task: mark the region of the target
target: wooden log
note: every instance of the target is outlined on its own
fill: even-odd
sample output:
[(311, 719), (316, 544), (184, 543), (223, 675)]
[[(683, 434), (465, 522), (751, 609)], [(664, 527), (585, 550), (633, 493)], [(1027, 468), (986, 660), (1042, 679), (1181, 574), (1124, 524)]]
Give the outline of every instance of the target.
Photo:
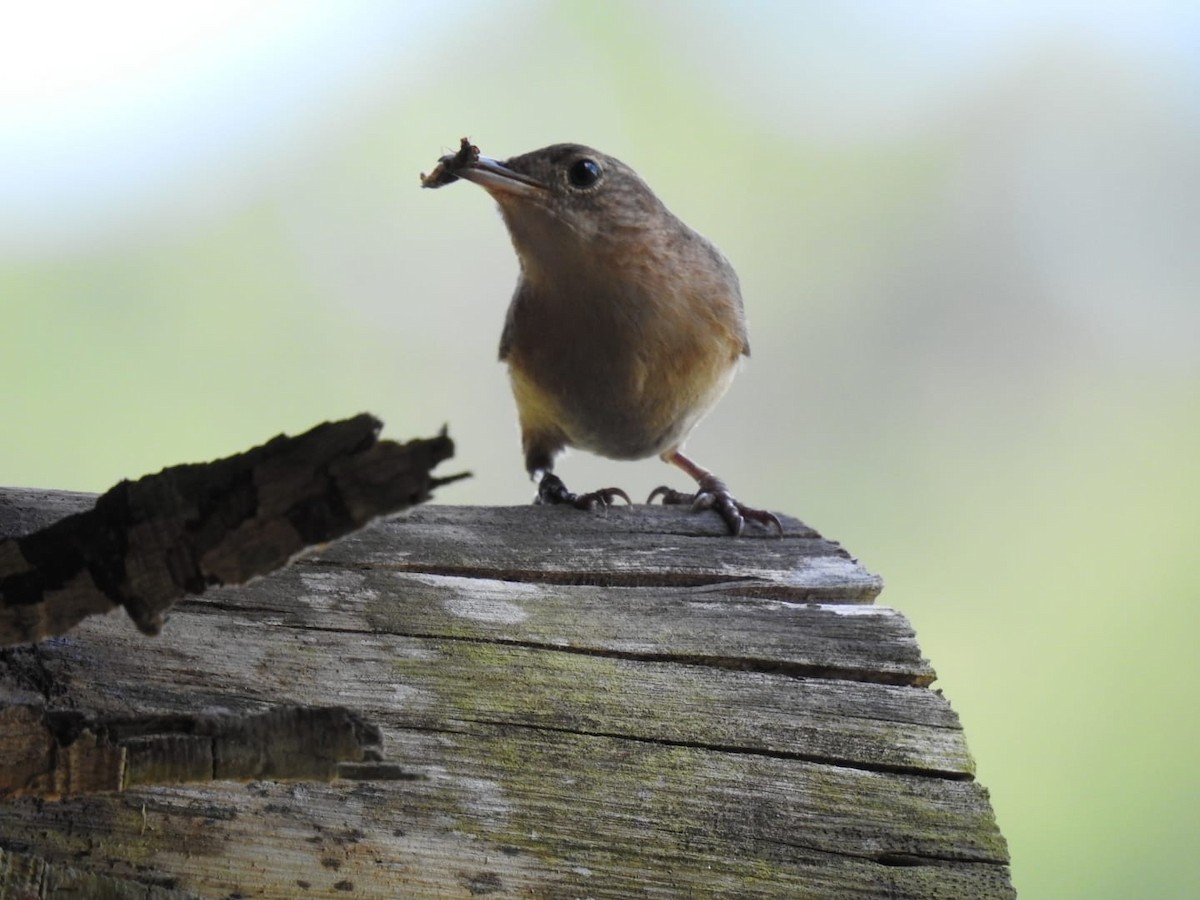
[[(65, 637), (0, 653), (0, 712), (20, 706), (50, 716), (79, 711), (117, 746), (127, 734), (104, 723), (167, 723), (211, 716), (227, 723), (286, 709), (341, 707), (378, 728), (383, 745), (347, 743), (333, 782), (282, 782), (245, 769), (218, 782), (180, 769), (170, 778), (50, 801), (31, 797), (0, 799), (0, 896), (54, 896), (44, 886), (102, 880), (107, 896), (605, 897), (1012, 898), (1007, 852), (952, 708), (930, 685), (935, 675), (902, 614), (871, 602), (882, 584), (843, 551), (794, 519), (784, 519), (785, 536), (728, 538), (716, 517), (657, 507), (612, 508), (604, 515), (547, 507), (488, 509), (426, 506), (375, 524), (242, 589), (220, 588), (178, 604), (161, 636), (148, 641), (117, 618), (95, 617)], [(60, 514), (68, 496), (34, 503), (24, 495), (21, 521)]]

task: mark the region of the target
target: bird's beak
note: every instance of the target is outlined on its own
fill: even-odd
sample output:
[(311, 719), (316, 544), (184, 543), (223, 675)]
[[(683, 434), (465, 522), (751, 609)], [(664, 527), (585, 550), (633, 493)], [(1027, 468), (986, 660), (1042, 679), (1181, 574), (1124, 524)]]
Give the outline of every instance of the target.
[(548, 189), (536, 180), (505, 166), (497, 160), (481, 156), (454, 172), (459, 176), (478, 184), (499, 200), (504, 196), (523, 197), (539, 196)]

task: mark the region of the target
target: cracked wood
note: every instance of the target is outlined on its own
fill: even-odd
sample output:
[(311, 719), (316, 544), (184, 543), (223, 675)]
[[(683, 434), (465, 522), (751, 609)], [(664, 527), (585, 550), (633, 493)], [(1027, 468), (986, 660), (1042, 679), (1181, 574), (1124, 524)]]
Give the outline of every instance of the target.
[(0, 759), (7, 761), (0, 769), (0, 797), (34, 796), (49, 799), (123, 789), (138, 785), (269, 778), (273, 780), (330, 780), (338, 775), (340, 762), (360, 763), (377, 757), (381, 738), (379, 730), (342, 707), (276, 707), (254, 715), (153, 715), (96, 721), (74, 711), (47, 712), (43, 706), (15, 704), (0, 707)]
[(661, 896), (1012, 898), (1005, 847), (952, 708), (929, 684), (935, 675), (902, 614), (870, 602), (880, 583), (840, 549), (794, 520), (785, 520), (786, 537), (731, 540), (703, 516), (643, 506), (596, 515), (552, 508), (482, 509), (427, 506), (372, 526), (241, 589), (218, 589), (180, 603), (165, 634), (149, 643), (112, 618), (92, 618), (66, 638), (0, 654), (0, 705), (20, 703), (116, 720), (133, 715), (250, 715), (278, 705), (340, 704), (380, 727), (383, 758), (340, 770), (344, 779), (329, 784), (227, 783), (142, 787), (49, 803), (0, 801), (0, 851), (72, 877), (126, 878), (133, 888), (199, 896)]

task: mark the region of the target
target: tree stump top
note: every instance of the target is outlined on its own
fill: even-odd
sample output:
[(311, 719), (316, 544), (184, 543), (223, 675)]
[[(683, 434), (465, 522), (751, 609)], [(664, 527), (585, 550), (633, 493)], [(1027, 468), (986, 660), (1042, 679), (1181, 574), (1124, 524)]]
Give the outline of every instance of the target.
[[(785, 534), (729, 538), (717, 517), (646, 505), (589, 514), (570, 509), (425, 506), (368, 527), (245, 587), (214, 590), (177, 605), (158, 638), (144, 638), (120, 615), (89, 619), (65, 637), (0, 653), (0, 787), (8, 764), (9, 798), (0, 789), (0, 898), (102, 888), (112, 896), (605, 897), (656, 896), (1012, 898), (1007, 851), (952, 708), (930, 685), (935, 675), (902, 614), (873, 602), (882, 584), (840, 548), (793, 519), (784, 519)], [(90, 502), (85, 495), (0, 490), (0, 534), (29, 529)], [(353, 721), (329, 719), (331, 707), (347, 711)]]

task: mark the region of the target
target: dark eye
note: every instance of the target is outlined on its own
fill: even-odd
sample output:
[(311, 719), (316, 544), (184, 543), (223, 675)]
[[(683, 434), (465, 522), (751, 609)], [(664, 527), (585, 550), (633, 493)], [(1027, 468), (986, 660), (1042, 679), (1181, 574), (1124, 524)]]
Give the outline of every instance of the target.
[(572, 164), (568, 172), (569, 179), (572, 185), (578, 188), (585, 188), (594, 184), (600, 179), (602, 172), (598, 163), (591, 159), (585, 158), (578, 160)]

